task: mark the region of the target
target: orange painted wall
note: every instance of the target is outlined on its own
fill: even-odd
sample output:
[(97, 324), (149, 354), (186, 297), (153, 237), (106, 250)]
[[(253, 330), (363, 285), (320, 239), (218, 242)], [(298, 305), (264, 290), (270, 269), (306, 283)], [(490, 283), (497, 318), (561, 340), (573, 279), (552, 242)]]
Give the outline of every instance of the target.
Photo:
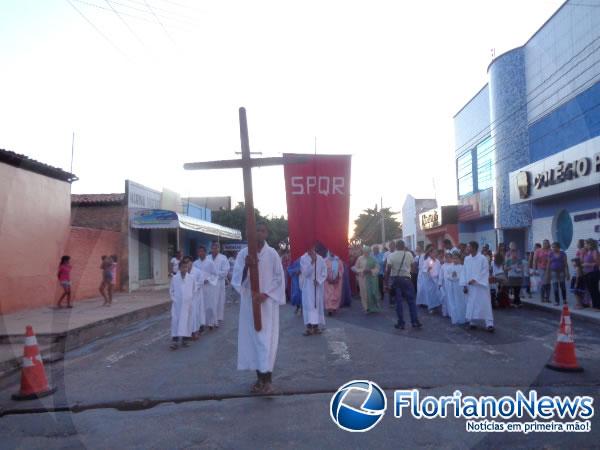
[[(73, 268), (71, 274), (73, 301), (100, 296), (98, 290), (101, 280), (100, 264), (102, 255), (118, 255), (120, 264), (121, 240), (121, 233), (112, 231), (77, 227), (72, 227), (65, 253), (71, 256), (71, 264)], [(117, 271), (116, 287), (120, 285), (119, 270)]]
[(63, 253), (69, 235), (70, 213), (70, 184), (35, 173), (0, 163), (0, 314), (53, 304), (58, 287), (56, 274), (60, 258)]

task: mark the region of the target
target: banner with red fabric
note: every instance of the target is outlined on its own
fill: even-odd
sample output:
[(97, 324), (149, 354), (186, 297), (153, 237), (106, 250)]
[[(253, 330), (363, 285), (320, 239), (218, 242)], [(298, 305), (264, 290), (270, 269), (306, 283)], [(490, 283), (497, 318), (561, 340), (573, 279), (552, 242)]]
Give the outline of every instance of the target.
[(348, 263), (348, 234), (350, 199), (351, 155), (308, 155), (284, 154), (284, 158), (292, 156), (302, 156), (307, 162), (284, 164), (284, 172), (286, 191), (289, 233), (292, 262), (302, 256), (311, 245), (318, 241), (344, 261)]

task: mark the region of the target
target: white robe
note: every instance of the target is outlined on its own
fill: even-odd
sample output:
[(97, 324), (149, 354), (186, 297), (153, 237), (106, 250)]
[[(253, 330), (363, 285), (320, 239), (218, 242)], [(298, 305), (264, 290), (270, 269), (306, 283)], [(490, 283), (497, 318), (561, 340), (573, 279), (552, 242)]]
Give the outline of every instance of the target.
[(286, 303), (285, 284), (283, 270), (280, 259), (276, 251), (265, 243), (258, 255), (259, 279), (260, 292), (267, 295), (268, 299), (261, 304), (261, 313), (262, 329), (257, 333), (254, 328), (250, 282), (250, 273), (243, 281), (243, 270), (248, 252), (247, 248), (242, 249), (237, 256), (232, 276), (232, 285), (240, 295), (240, 308), (238, 332), (238, 355), (237, 366), (238, 370), (257, 370), (261, 372), (272, 372), (278, 347), (279, 327), (279, 306)]
[(226, 292), (225, 281), (228, 275), (230, 268), (229, 262), (226, 256), (220, 253), (214, 259), (211, 254), (210, 256), (216, 268), (218, 278), (216, 287), (215, 288), (215, 294), (217, 306), (217, 321), (224, 321), (224, 311), (226, 296)]
[[(460, 281), (461, 286), (468, 287), (466, 314), (466, 320), (472, 323), (474, 320), (484, 320), (487, 326), (493, 326), (493, 316), (489, 285), (489, 265), (486, 257), (479, 253), (474, 257), (470, 255), (465, 258), (464, 263), (463, 270)], [(468, 285), (469, 280), (475, 280), (475, 284)]]
[(444, 267), (448, 266), (447, 270), (444, 271), (445, 277), (444, 285), (447, 296), (447, 308), (452, 324), (464, 324), (466, 321), (466, 310), (467, 298), (460, 283), (463, 267), (462, 265), (451, 263), (453, 264), (445, 264)]
[(194, 268), (202, 273), (204, 280), (200, 288), (202, 292), (204, 306), (205, 322), (206, 326), (213, 326), (218, 325), (217, 318), (216, 288), (218, 281), (217, 271), (212, 259), (206, 256), (204, 260), (197, 259), (193, 264)]
[(204, 291), (203, 286), (206, 279), (206, 273), (194, 267), (192, 267), (190, 274), (193, 276), (196, 282), (196, 287), (193, 298), (193, 313), (192, 328), (194, 332), (198, 332), (201, 326), (206, 325), (206, 320), (204, 300)]
[(327, 278), (327, 267), (324, 259), (319, 255), (317, 255), (316, 264), (316, 277), (317, 285), (315, 290), (315, 266), (307, 252), (300, 259), (301, 271), (299, 281), (302, 294), (302, 308), (304, 321), (305, 325), (312, 324), (312, 325), (325, 324), (324, 309), (324, 283)]
[(420, 255), (418, 258), (419, 268), (417, 280), (417, 288), (416, 305), (428, 305), (427, 298), (426, 282), (427, 280), (427, 261), (424, 255)]
[(179, 271), (177, 274), (172, 277), (170, 287), (170, 296), (172, 301), (171, 316), (171, 337), (190, 337), (193, 331), (194, 311), (194, 301), (193, 303), (194, 293), (197, 288), (196, 280), (192, 273), (187, 273), (184, 279)]
[(438, 277), (439, 293), (442, 306), (442, 314), (445, 318), (449, 316), (448, 307), (448, 291), (449, 287), (447, 281), (447, 273), (452, 270), (452, 263), (445, 263), (441, 265), (440, 272)]
[(428, 258), (425, 264), (424, 287), (426, 295), (426, 302), (427, 306), (430, 311), (442, 304), (438, 280), (441, 269), (440, 261)]

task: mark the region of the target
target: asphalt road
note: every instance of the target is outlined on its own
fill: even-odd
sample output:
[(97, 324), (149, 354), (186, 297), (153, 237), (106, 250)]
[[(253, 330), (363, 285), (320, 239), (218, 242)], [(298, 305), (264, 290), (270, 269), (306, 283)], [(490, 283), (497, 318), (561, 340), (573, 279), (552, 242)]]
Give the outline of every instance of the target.
[(516, 389), (536, 389), (541, 395), (591, 395), (598, 403), (600, 386), (600, 335), (595, 324), (574, 322), (578, 358), (585, 371), (578, 374), (558, 373), (544, 368), (553, 350), (558, 323), (557, 315), (527, 308), (496, 312), (497, 333), (453, 327), (447, 319), (420, 311), (424, 329), (400, 331), (393, 329), (395, 315), (387, 306), (382, 313), (365, 316), (356, 300), (353, 306), (328, 319), (326, 331), (320, 336), (303, 337), (302, 319), (288, 306), (282, 306), (280, 345), (273, 381), (278, 394), (268, 397), (253, 397), (247, 393), (255, 375), (236, 370), (238, 304), (227, 304), (225, 326), (205, 335), (188, 349), (169, 350), (169, 319), (168, 314), (138, 323), (119, 334), (102, 339), (68, 354), (65, 360), (46, 366), (52, 383), (60, 387), (56, 395), (39, 401), (15, 403), (9, 397), (18, 387), (18, 376), (0, 381), (0, 448), (229, 448), (233, 449), (352, 448), (600, 448), (600, 422), (593, 417), (591, 433), (466, 433), (464, 419), (395, 419), (390, 408), (381, 422), (367, 434), (350, 433), (337, 429), (328, 414), (331, 395), (343, 384), (356, 378), (375, 381), (386, 391), (389, 405), (395, 389), (417, 388), (425, 395), (450, 395), (458, 388), (466, 395), (514, 395)]

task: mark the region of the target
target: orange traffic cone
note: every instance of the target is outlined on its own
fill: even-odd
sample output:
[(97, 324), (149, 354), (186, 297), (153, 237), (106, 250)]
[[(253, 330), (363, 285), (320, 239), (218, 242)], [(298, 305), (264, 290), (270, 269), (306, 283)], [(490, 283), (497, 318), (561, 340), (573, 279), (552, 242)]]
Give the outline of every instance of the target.
[(583, 368), (579, 366), (577, 362), (572, 327), (571, 318), (568, 306), (564, 304), (555, 348), (552, 359), (545, 367), (558, 371), (573, 372), (582, 372)]
[(38, 347), (37, 341), (31, 325), (26, 326), (26, 332), (24, 352), (22, 367), (20, 392), (11, 396), (15, 400), (29, 400), (47, 396), (53, 394), (57, 389), (49, 387), (42, 359)]

